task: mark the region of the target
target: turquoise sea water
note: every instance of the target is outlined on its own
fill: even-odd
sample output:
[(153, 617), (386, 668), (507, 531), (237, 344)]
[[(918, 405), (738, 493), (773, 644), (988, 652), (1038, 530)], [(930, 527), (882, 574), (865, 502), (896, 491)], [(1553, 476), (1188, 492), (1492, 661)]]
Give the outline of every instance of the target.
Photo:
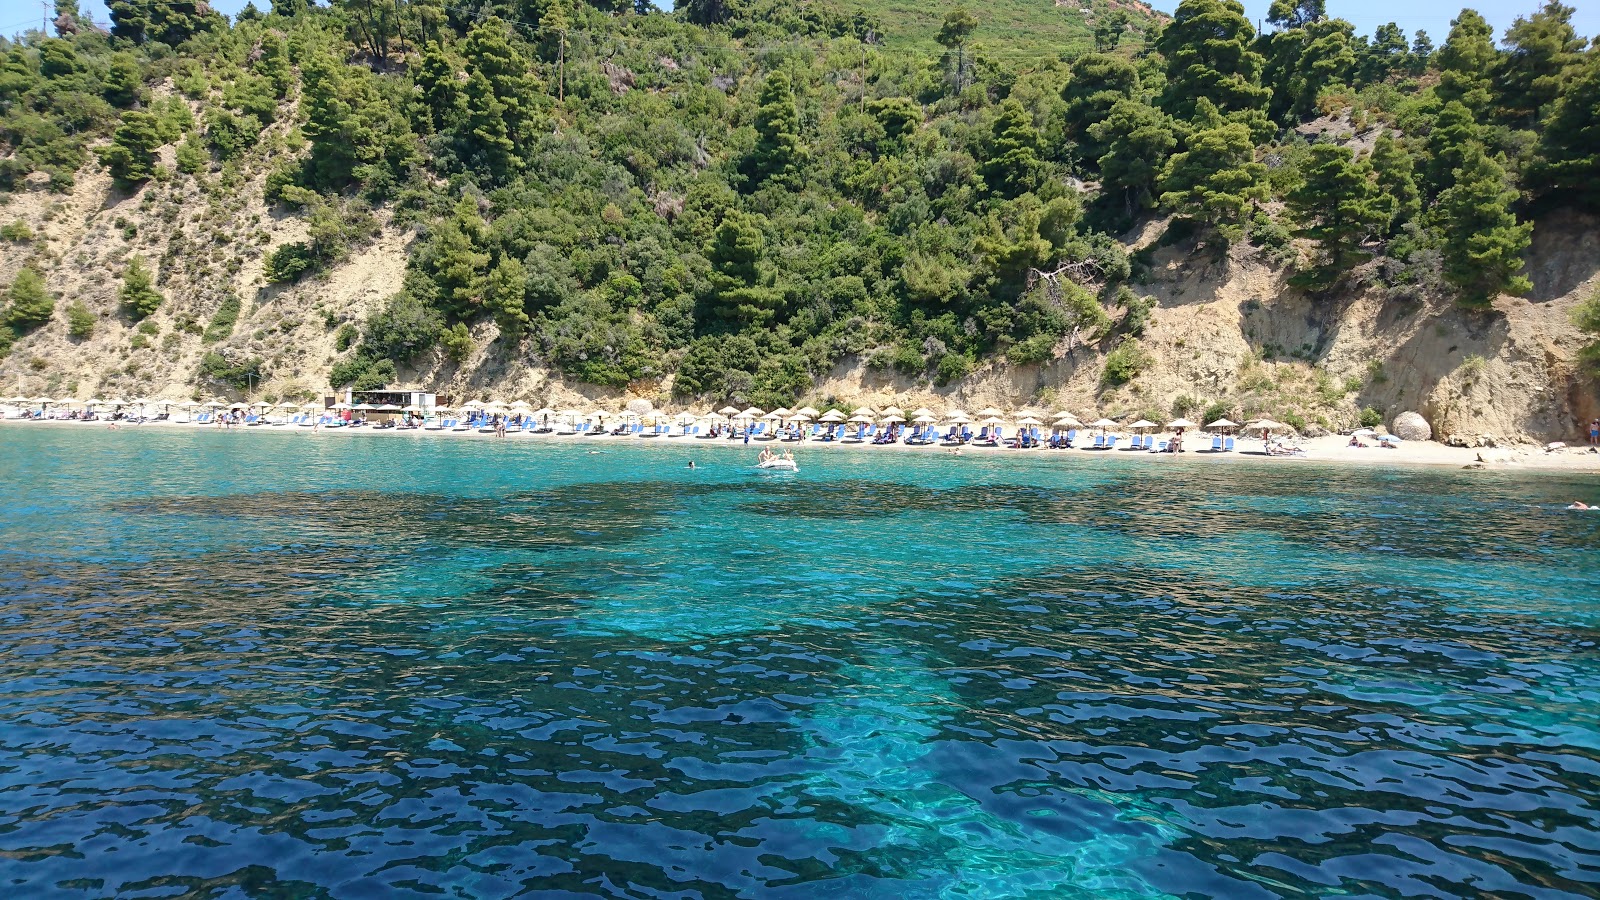
[(1558, 509), (1573, 499), (1600, 500), (1600, 480), (1560, 475), (1404, 471), (1072, 454), (803, 452), (798, 477), (753, 476), (747, 451), (663, 438), (647, 449), (591, 442), (59, 427), (7, 423), (0, 442), (0, 881), (20, 897), (971, 897), (975, 898), (1576, 897), (1600, 895), (1600, 520)]

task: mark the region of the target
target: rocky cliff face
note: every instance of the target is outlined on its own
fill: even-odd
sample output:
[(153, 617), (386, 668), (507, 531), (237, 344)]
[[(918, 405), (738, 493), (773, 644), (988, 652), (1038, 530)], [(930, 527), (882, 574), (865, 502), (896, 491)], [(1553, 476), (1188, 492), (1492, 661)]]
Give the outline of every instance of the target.
[[(1595, 382), (1582, 376), (1573, 362), (1584, 340), (1569, 321), (1574, 305), (1600, 288), (1600, 221), (1561, 212), (1538, 222), (1527, 268), (1535, 288), (1526, 298), (1500, 298), (1491, 316), (1465, 313), (1444, 300), (1421, 300), (1373, 287), (1349, 287), (1327, 296), (1310, 296), (1291, 287), (1282, 260), (1246, 246), (1221, 255), (1191, 243), (1153, 249), (1159, 221), (1126, 239), (1132, 249), (1146, 248), (1150, 271), (1142, 290), (1158, 302), (1139, 345), (1145, 355), (1137, 375), (1121, 386), (1106, 383), (1106, 346), (1065, 341), (1046, 365), (1020, 367), (993, 360), (962, 382), (938, 389), (848, 360), (817, 385), (814, 398), (825, 402), (894, 397), (899, 401), (970, 406), (1037, 404), (1097, 413), (1160, 416), (1225, 410), (1230, 419), (1264, 414), (1327, 428), (1354, 425), (1362, 409), (1376, 409), (1388, 424), (1402, 411), (1417, 410), (1429, 421), (1436, 439), (1550, 440), (1571, 438), (1600, 408)], [(0, 394), (68, 396), (240, 396), (238, 387), (208, 377), (201, 363), (212, 352), (231, 361), (259, 360), (261, 380), (247, 379), (244, 390), (268, 399), (308, 397), (328, 390), (328, 371), (340, 354), (339, 337), (400, 287), (411, 234), (378, 214), (373, 236), (324, 275), (294, 286), (267, 285), (261, 259), (274, 247), (306, 236), (307, 222), (263, 206), (260, 178), (155, 181), (131, 197), (115, 192), (106, 176), (90, 168), (65, 197), (37, 186), (0, 205), (0, 221), (25, 223), (36, 237), (0, 248), (0, 283), (9, 282), (24, 264), (41, 269), (58, 300), (55, 320), (20, 339), (0, 367)], [(523, 350), (505, 348), (487, 324), (478, 327), (476, 349), (465, 361), (425, 360), (402, 379), (457, 396), (531, 397), (557, 405), (618, 399), (630, 393), (568, 382)], [(167, 301), (146, 323), (135, 324), (117, 307), (118, 274), (133, 253), (150, 262)], [(69, 338), (66, 307), (76, 300), (95, 314), (93, 336)], [(670, 380), (631, 389), (663, 406), (669, 398)], [(215, 326), (232, 297), (240, 312), (231, 330)]]

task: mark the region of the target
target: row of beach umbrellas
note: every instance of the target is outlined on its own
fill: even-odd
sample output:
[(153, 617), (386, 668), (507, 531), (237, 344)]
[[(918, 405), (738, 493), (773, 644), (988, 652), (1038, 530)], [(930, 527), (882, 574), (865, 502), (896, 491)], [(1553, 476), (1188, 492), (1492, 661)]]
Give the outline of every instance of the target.
[[(824, 412), (809, 406), (794, 409), (780, 408), (769, 411), (756, 407), (740, 408), (729, 406), (704, 414), (684, 412), (670, 417), (673, 422), (685, 425), (708, 420), (844, 423), (861, 424), (973, 424), (994, 426), (1012, 423), (1025, 426), (1051, 425), (1058, 427), (1144, 431), (1156, 428), (1222, 430), (1241, 428), (1239, 424), (1223, 418), (1202, 425), (1182, 417), (1163, 425), (1143, 418), (1125, 426), (1105, 417), (1086, 423), (1069, 411), (1059, 411), (1049, 416), (1031, 409), (1023, 409), (1014, 416), (990, 406), (971, 414), (958, 408), (938, 415), (925, 406), (908, 412), (894, 405), (880, 410), (864, 405), (848, 413), (832, 408)], [(291, 410), (319, 411), (327, 408), (321, 403), (268, 402), (237, 403), (157, 400), (148, 398), (75, 400), (17, 396), (0, 398), (0, 403), (122, 408), (161, 405), (181, 408)], [(435, 411), (457, 410), (487, 414), (577, 420), (628, 420), (665, 417), (623, 412), (535, 409), (526, 401), (505, 402), (473, 400), (454, 407), (436, 406)], [(332, 410), (421, 413), (425, 410), (416, 406), (401, 407), (393, 404), (348, 404), (334, 403)], [(1268, 432), (1292, 430), (1290, 426), (1267, 418), (1245, 422), (1244, 429)]]

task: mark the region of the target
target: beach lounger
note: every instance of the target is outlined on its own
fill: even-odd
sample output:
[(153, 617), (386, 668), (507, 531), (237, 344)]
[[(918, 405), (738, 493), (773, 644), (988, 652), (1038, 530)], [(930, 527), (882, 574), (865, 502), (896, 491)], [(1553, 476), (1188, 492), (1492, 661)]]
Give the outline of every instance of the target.
[(1233, 452), (1235, 449), (1235, 440), (1232, 436), (1225, 438), (1224, 447), (1224, 452)]
[(1159, 442), (1157, 446), (1153, 448), (1148, 448), (1153, 452), (1166, 452), (1168, 447), (1168, 442), (1164, 440)]
[(1222, 452), (1224, 445), (1222, 437), (1218, 436), (1213, 436), (1210, 449), (1211, 452)]

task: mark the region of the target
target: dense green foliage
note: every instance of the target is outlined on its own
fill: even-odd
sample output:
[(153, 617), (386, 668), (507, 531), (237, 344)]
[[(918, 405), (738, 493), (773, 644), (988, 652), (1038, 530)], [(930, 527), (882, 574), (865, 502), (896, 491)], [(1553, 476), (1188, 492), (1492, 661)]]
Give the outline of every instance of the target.
[(42, 275), (35, 268), (25, 267), (18, 272), (7, 292), (8, 305), (5, 311), (4, 323), (20, 332), (36, 328), (50, 320), (54, 311), (55, 299), (46, 288)]
[(71, 338), (81, 340), (90, 338), (94, 333), (97, 322), (95, 315), (80, 301), (75, 301), (65, 309), (69, 325), (68, 333)]
[(122, 275), (122, 284), (118, 294), (118, 300), (134, 319), (142, 319), (154, 313), (165, 299), (155, 287), (150, 272), (141, 257), (133, 256), (129, 261)]
[[(228, 179), (265, 170), (265, 198), (308, 223), (307, 238), (274, 248), (262, 262), (269, 282), (313, 279), (389, 221), (416, 231), (403, 289), (341, 343), (335, 383), (373, 386), (424, 359), (536, 359), (592, 383), (617, 386), (675, 376), (674, 391), (773, 406), (790, 403), (845, 357), (942, 384), (997, 356), (1021, 366), (1046, 361), (1074, 340), (1111, 352), (1110, 385), (1137, 377), (1151, 304), (1130, 287), (1137, 268), (1108, 236), (1152, 214), (1178, 217), (1168, 239), (1219, 248), (1239, 241), (1302, 263), (1300, 285), (1319, 291), (1351, 278), (1446, 291), (1476, 309), (1528, 287), (1519, 272), (1535, 210), (1600, 202), (1600, 55), (1571, 30), (1572, 10), (1552, 1), (1511, 27), (1500, 47), (1479, 14), (1464, 10), (1441, 47), (1388, 25), (1364, 37), (1316, 0), (1276, 0), (1259, 35), (1236, 0), (1184, 0), (1167, 26), (1099, 4), (1044, 9), (1070, 25), (1001, 52), (1018, 26), (989, 7), (928, 9), (902, 25), (870, 2), (790, 5), (768, 0), (691, 0), (669, 15), (644, 4), (491, 1), (471, 11), (420, 0), (383, 4), (277, 2), (229, 21), (187, 0), (114, 0), (111, 35), (84, 28), (0, 44), (0, 191), (37, 172), (65, 190), (94, 147), (121, 190), (138, 191), (150, 178)], [(1302, 135), (1296, 126), (1328, 115), (1377, 132), (1371, 151)], [(162, 303), (141, 260), (131, 260), (120, 296), (136, 318)], [(232, 328), (219, 312), (208, 341)], [(173, 147), (176, 173), (157, 163)]]
[(1592, 376), (1600, 377), (1600, 291), (1597, 291), (1578, 306), (1573, 315), (1574, 324), (1590, 340), (1580, 351), (1580, 360)]
[(208, 344), (219, 343), (231, 336), (241, 310), (241, 302), (236, 295), (229, 294), (222, 300), (202, 334), (202, 342)]

